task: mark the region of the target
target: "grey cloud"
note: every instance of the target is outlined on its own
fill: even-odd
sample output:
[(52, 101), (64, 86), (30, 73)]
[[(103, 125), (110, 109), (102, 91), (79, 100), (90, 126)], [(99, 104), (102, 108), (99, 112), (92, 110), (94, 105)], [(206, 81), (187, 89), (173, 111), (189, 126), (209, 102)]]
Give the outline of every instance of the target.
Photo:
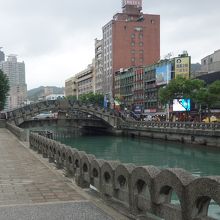
[[(76, 53), (81, 44), (85, 45), (94, 44), (94, 38), (101, 36), (102, 26), (108, 22), (116, 12), (121, 11), (121, 0), (83, 0), (85, 1), (67, 0), (2, 0), (0, 8), (0, 46), (2, 46), (11, 53), (16, 53), (25, 60), (29, 61), (28, 67), (30, 75), (35, 73), (31, 70), (32, 60), (43, 59), (42, 57), (52, 56), (55, 54), (63, 53), (68, 54), (67, 49), (71, 50)], [(220, 0), (201, 1), (189, 0), (182, 1), (174, 0), (143, 0), (143, 13), (161, 14), (161, 56), (174, 50), (177, 53), (184, 49), (188, 49), (192, 55), (194, 60), (199, 61), (200, 58), (220, 48), (219, 41), (220, 31), (218, 22), (220, 19), (219, 11), (220, 5)], [(53, 66), (50, 66), (51, 74), (56, 73)], [(59, 65), (64, 65), (65, 60), (62, 60)], [(74, 73), (74, 64), (72, 69), (67, 70)], [(78, 58), (83, 60), (83, 57)], [(62, 80), (58, 79), (59, 83)]]

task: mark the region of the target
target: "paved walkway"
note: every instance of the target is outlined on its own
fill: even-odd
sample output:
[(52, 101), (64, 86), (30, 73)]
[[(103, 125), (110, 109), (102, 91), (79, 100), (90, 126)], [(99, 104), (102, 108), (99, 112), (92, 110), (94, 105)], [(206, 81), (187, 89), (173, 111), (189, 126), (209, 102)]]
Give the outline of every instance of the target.
[(0, 127), (0, 220), (12, 220), (16, 219), (27, 220), (54, 219), (60, 220), (69, 219), (79, 220), (118, 219), (128, 219), (119, 215), (115, 216), (108, 212), (108, 214), (89, 201), (83, 194), (73, 187), (71, 187), (70, 181), (62, 176), (55, 168), (51, 169), (51, 165), (47, 164), (34, 152), (27, 148), (14, 136), (6, 129)]

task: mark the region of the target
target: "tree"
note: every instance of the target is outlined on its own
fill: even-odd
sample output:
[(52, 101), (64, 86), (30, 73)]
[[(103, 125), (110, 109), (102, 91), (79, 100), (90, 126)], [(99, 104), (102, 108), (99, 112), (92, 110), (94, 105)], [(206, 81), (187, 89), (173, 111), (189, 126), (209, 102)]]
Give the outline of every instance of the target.
[(75, 101), (77, 100), (77, 97), (74, 95), (70, 95), (66, 97), (68, 100)]
[(103, 106), (104, 100), (104, 95), (102, 94), (98, 94), (100, 93), (95, 94), (91, 92), (89, 93), (80, 95), (79, 97), (79, 101), (80, 101), (87, 104), (96, 104), (100, 106)]
[(186, 79), (182, 77), (177, 77), (176, 79), (172, 79), (168, 85), (166, 87), (162, 88), (159, 89), (159, 100), (160, 100), (162, 104), (164, 104), (172, 102), (173, 99), (180, 98), (191, 98), (193, 97), (193, 93), (201, 88), (205, 85), (204, 81), (196, 79)]
[(214, 82), (213, 83), (206, 87), (201, 88), (194, 92), (193, 96), (193, 100), (198, 104), (203, 107), (207, 108), (208, 112), (209, 119), (210, 121), (210, 116), (211, 112), (210, 110), (215, 104), (220, 102), (220, 80), (218, 80)]
[(4, 109), (6, 101), (6, 98), (8, 94), (9, 89), (10, 89), (9, 85), (9, 81), (7, 77), (2, 71), (1, 69), (0, 72), (0, 111)]

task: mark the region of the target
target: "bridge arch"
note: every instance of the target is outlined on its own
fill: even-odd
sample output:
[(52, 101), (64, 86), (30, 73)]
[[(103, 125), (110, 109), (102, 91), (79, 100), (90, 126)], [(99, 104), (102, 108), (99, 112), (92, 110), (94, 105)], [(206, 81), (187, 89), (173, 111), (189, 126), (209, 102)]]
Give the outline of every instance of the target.
[(77, 102), (72, 102), (66, 99), (62, 99), (60, 100), (50, 100), (39, 102), (24, 106), (25, 107), (18, 108), (12, 111), (7, 112), (6, 115), (7, 120), (14, 123), (14, 124), (18, 126), (22, 124), (24, 122), (28, 120), (29, 120), (36, 115), (46, 111), (50, 111), (59, 112), (57, 111), (70, 112), (75, 111), (83, 113), (94, 116), (97, 118), (102, 120), (110, 126), (114, 128), (118, 127), (119, 120), (123, 120), (122, 119), (99, 107), (95, 106), (89, 106), (81, 104)]

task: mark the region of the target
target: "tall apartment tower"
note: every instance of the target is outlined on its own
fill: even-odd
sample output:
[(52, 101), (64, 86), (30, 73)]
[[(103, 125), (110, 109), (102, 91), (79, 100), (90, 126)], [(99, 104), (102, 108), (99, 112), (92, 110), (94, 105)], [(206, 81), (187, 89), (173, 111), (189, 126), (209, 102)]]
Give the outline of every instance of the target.
[(16, 55), (9, 55), (6, 61), (1, 62), (0, 67), (4, 73), (8, 76), (10, 88), (9, 93), (9, 95), (7, 99), (5, 110), (10, 110), (21, 106), (27, 98), (27, 86), (25, 80), (25, 66), (24, 62), (17, 62), (17, 58)]
[(105, 25), (104, 25), (102, 29), (103, 33), (103, 93), (108, 94), (111, 99), (114, 94), (112, 94), (113, 82), (114, 73), (122, 68), (126, 68), (130, 67), (147, 65), (152, 64), (156, 62), (160, 59), (160, 15), (144, 14), (142, 12), (142, 0), (122, 0), (122, 12), (114, 15), (112, 20)]
[(3, 51), (1, 51), (2, 47), (0, 47), (0, 63), (4, 61), (5, 61), (5, 55)]

